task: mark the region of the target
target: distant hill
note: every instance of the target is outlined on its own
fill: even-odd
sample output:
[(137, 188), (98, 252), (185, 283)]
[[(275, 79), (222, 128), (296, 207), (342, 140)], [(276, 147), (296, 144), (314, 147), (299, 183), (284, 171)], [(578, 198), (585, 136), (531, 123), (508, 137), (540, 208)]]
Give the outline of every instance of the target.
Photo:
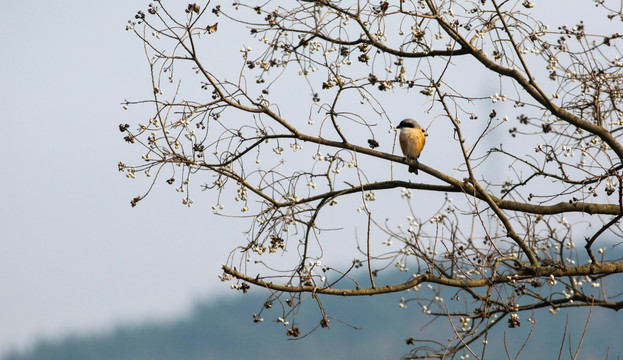
[[(69, 337), (56, 341), (43, 341), (36, 344), (27, 352), (5, 354), (2, 360), (163, 360), (180, 359), (189, 360), (224, 359), (398, 359), (412, 348), (404, 342), (409, 336), (420, 337), (417, 333), (452, 335), (439, 330), (448, 324), (443, 318), (429, 325), (431, 319), (424, 316), (417, 304), (401, 310), (398, 305), (401, 294), (360, 298), (322, 298), (328, 314), (359, 328), (359, 331), (335, 319), (331, 321), (329, 330), (320, 328), (305, 338), (293, 341), (286, 338), (286, 326), (274, 321), (282, 312), (279, 303), (262, 313), (263, 323), (253, 323), (252, 315), (261, 309), (266, 297), (255, 288), (247, 295), (237, 294), (212, 302), (198, 302), (188, 314), (174, 321), (147, 322), (139, 325), (121, 325), (109, 331)], [(605, 359), (609, 351), (609, 359), (615, 359), (623, 353), (623, 313), (595, 309), (579, 359)], [(541, 311), (536, 313), (537, 323), (528, 346), (521, 354), (520, 359), (557, 359), (566, 316), (562, 310), (556, 315)], [(504, 324), (500, 324), (496, 336), (489, 337), (487, 359), (507, 359), (504, 349), (504, 330), (508, 347), (515, 353), (521, 346), (530, 329), (530, 323), (524, 320), (520, 328), (510, 329)], [(302, 335), (318, 325), (321, 316), (314, 302), (309, 300), (296, 318)], [(588, 312), (580, 310), (569, 317), (569, 328), (574, 330), (570, 340), (574, 350), (578, 343)], [(571, 359), (567, 339), (561, 359)], [(448, 341), (441, 336), (440, 341)]]

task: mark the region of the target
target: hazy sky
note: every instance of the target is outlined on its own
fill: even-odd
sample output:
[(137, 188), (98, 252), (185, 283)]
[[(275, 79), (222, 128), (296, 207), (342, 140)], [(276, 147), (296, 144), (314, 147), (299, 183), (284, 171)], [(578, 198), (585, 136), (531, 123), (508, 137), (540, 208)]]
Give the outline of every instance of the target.
[[(135, 100), (145, 98), (149, 90), (148, 73), (141, 42), (123, 29), (136, 10), (147, 8), (148, 1), (120, 1), (95, 2), (34, 0), (29, 2), (6, 1), (0, 12), (1, 77), (0, 84), (0, 119), (4, 138), (1, 146), (0, 209), (0, 354), (13, 347), (23, 347), (38, 338), (109, 326), (121, 320), (132, 321), (154, 316), (167, 316), (183, 311), (196, 298), (229, 293), (229, 287), (218, 280), (219, 269), (232, 247), (231, 240), (240, 237), (240, 229), (214, 225), (221, 219), (211, 214), (208, 195), (196, 195), (194, 208), (185, 208), (175, 192), (157, 189), (134, 209), (128, 202), (146, 189), (146, 181), (132, 182), (116, 171), (118, 161), (131, 163), (139, 159), (134, 147), (126, 145), (117, 127), (119, 123), (137, 124), (132, 115), (140, 112), (124, 111), (120, 103), (126, 98)], [(231, 36), (219, 30), (212, 39), (220, 46), (231, 42)]]
[(198, 201), (192, 209), (184, 208), (179, 198), (167, 191), (158, 191), (134, 210), (128, 205), (131, 199), (145, 190), (145, 183), (132, 183), (117, 171), (117, 162), (137, 160), (136, 154), (123, 141), (117, 125), (132, 120), (119, 104), (126, 98), (142, 98), (146, 94), (148, 74), (141, 43), (124, 29), (127, 20), (147, 5), (147, 1), (119, 1), (96, 2), (35, 0), (27, 3), (15, 1), (4, 2), (0, 14), (0, 34), (2, 79), (0, 83), (0, 118), (2, 127), (0, 199), (0, 354), (11, 347), (24, 345), (39, 337), (109, 325), (118, 320), (135, 320), (155, 315), (162, 316), (181, 311), (194, 299), (206, 294), (223, 293), (229, 290), (216, 277), (230, 247), (217, 248), (206, 236), (225, 235), (201, 232), (215, 220), (205, 202)]

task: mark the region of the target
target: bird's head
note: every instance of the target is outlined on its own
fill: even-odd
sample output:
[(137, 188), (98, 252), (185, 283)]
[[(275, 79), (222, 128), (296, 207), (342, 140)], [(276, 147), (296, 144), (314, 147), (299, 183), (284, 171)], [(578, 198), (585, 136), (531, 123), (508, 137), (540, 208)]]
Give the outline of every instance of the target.
[(396, 127), (400, 129), (403, 128), (416, 128), (414, 129), (423, 128), (415, 121), (417, 120), (409, 119), (405, 119), (400, 122), (400, 124)]

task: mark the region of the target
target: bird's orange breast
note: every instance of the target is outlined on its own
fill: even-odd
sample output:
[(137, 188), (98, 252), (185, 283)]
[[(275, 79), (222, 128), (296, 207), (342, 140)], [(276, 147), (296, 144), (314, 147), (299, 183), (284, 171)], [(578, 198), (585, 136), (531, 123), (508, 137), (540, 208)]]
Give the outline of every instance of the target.
[(404, 129), (400, 132), (399, 139), (400, 144), (402, 151), (404, 155), (410, 158), (418, 158), (423, 149), (425, 145), (426, 140), (425, 133), (424, 129), (420, 128), (410, 128), (408, 129)]

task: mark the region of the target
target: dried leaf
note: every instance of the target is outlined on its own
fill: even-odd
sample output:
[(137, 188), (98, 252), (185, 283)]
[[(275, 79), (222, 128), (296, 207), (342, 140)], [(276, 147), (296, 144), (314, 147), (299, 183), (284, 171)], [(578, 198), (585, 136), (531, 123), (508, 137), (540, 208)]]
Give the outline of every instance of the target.
[(207, 29), (206, 29), (209, 34), (215, 33), (217, 31), (218, 23), (218, 22), (211, 26), (208, 26)]
[(188, 13), (193, 12), (200, 13), (200, 7), (198, 4), (194, 3), (192, 4), (188, 4), (188, 6), (185, 12)]

